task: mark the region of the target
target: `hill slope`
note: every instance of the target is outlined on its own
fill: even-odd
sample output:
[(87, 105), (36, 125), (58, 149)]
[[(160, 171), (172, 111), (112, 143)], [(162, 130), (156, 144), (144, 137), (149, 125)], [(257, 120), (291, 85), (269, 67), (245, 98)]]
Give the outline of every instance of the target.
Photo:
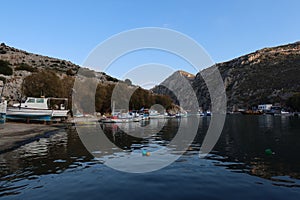
[[(31, 53), (8, 46), (1, 42), (0, 47), (0, 90), (1, 92), (5, 81), (6, 81), (5, 87), (3, 92), (3, 96), (11, 102), (16, 101), (20, 98), (22, 88), (22, 84), (25, 78), (33, 74), (44, 70), (53, 72), (62, 79), (66, 77), (71, 77), (75, 75), (80, 67), (81, 66), (76, 65), (69, 61)], [(101, 72), (95, 72), (93, 71), (98, 79), (104, 82), (115, 82), (120, 81)], [(89, 71), (91, 70), (85, 69)]]
[[(271, 48), (265, 48), (257, 51), (226, 62), (216, 64), (220, 72), (224, 82), (226, 90), (228, 108), (231, 109), (235, 105), (239, 107), (249, 107), (263, 103), (278, 103), (285, 104), (286, 100), (294, 93), (300, 91), (300, 42), (289, 44)], [(199, 105), (206, 109), (210, 107), (210, 100), (208, 91), (205, 83), (199, 72), (193, 79), (189, 78), (188, 79), (192, 85), (198, 97)], [(172, 93), (160, 85), (154, 88), (153, 91), (160, 94), (169, 94), (172, 98)], [(175, 80), (171, 80), (177, 76), (170, 75), (172, 76), (165, 80), (176, 82)], [(206, 69), (201, 72), (201, 73), (205, 73)], [(175, 101), (177, 100), (173, 97)]]

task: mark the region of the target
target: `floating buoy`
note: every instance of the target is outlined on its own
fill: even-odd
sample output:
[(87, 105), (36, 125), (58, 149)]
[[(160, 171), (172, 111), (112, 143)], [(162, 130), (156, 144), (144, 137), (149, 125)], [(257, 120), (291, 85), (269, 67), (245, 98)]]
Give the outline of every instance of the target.
[(265, 149), (265, 153), (266, 155), (270, 155), (274, 154), (272, 150), (270, 149)]
[(142, 150), (142, 155), (145, 156), (150, 156), (150, 152), (145, 151), (147, 150)]
[(142, 155), (145, 156), (146, 156), (148, 152), (144, 150), (142, 150)]

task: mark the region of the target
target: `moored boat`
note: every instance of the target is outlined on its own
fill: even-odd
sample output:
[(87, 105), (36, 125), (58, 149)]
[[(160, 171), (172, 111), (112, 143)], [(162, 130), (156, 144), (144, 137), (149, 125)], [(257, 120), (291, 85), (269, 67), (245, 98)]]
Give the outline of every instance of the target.
[(199, 112), (199, 115), (203, 117), (211, 116), (211, 112), (209, 111), (205, 111), (203, 112)]
[(113, 117), (109, 118), (101, 119), (101, 122), (104, 123), (123, 123), (136, 122), (140, 122), (142, 119), (138, 117), (130, 118), (122, 118)]
[(130, 111), (132, 112), (123, 113), (119, 113), (113, 112), (113, 115), (108, 117), (102, 118), (100, 121), (100, 122), (105, 123), (123, 123), (134, 122), (138, 122), (142, 120), (142, 115), (140, 115), (136, 112)]
[(261, 115), (264, 113), (259, 110), (247, 110), (245, 111), (241, 111), (242, 114), (247, 115)]
[(188, 116), (187, 112), (178, 112), (180, 113), (176, 113), (175, 116), (176, 118), (180, 118), (187, 117)]
[(6, 118), (10, 120), (18, 120), (35, 121), (51, 121), (53, 111), (51, 110), (30, 109), (28, 108), (21, 108), (9, 107), (11, 108), (7, 108), (7, 111)]
[(66, 119), (68, 115), (69, 110), (66, 109), (66, 105), (67, 99), (63, 98), (47, 98), (43, 97), (39, 98), (32, 97), (28, 97), (24, 103), (19, 103), (15, 104), (14, 103), (12, 107), (7, 108), (7, 111), (6, 118), (11, 120), (42, 121), (50, 121), (56, 119)]

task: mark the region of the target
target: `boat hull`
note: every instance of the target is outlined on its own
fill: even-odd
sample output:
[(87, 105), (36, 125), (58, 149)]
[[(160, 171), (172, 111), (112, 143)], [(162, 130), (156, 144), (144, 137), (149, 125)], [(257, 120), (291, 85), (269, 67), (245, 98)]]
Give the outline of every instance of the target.
[(244, 110), (239, 112), (242, 113), (244, 115), (263, 115), (264, 113), (262, 111), (258, 110)]
[(7, 111), (6, 115), (6, 119), (13, 120), (39, 121), (51, 121), (53, 111), (51, 110), (46, 110), (30, 109), (26, 109), (20, 108), (22, 109), (16, 108), (8, 108)]
[(149, 118), (152, 119), (164, 119), (165, 117), (165, 115), (149, 115)]
[(13, 107), (9, 108), (7, 116), (8, 119), (30, 119), (46, 121), (50, 121), (52, 118), (55, 122), (55, 120), (60, 119), (64, 119), (68, 118), (68, 116), (69, 110), (66, 109), (67, 103), (67, 99), (65, 98), (54, 98), (52, 97), (48, 98), (40, 97), (42, 98), (28, 97), (24, 103), (19, 103), (13, 104)]

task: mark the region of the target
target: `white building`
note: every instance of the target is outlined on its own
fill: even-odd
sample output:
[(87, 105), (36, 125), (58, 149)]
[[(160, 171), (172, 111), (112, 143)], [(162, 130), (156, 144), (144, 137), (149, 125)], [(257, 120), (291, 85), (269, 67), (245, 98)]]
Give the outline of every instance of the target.
[(263, 105), (258, 105), (258, 110), (264, 111), (271, 110), (272, 104), (261, 104)]

